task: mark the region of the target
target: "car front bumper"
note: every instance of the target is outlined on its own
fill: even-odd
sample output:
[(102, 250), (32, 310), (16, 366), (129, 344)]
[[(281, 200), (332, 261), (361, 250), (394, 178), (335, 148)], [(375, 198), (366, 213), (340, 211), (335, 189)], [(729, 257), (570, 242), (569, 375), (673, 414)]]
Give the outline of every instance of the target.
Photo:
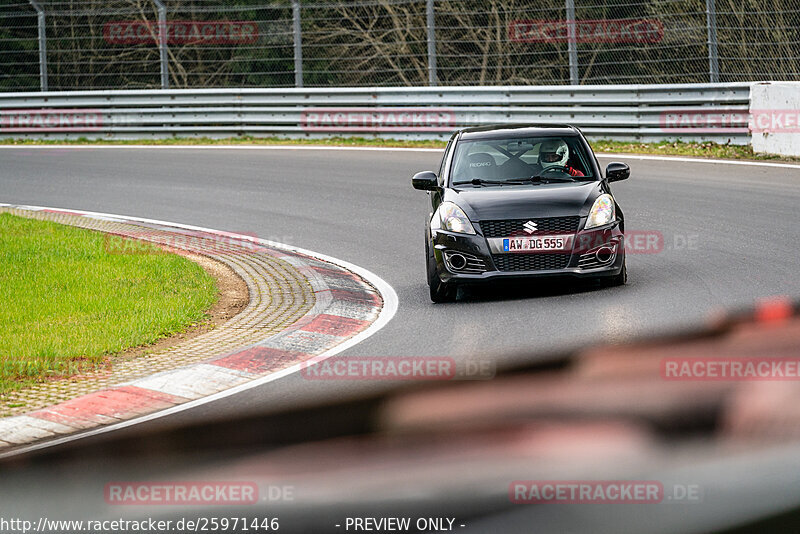
[[(592, 278), (611, 277), (619, 274), (623, 267), (625, 252), (624, 236), (620, 228), (622, 222), (618, 220), (608, 225), (587, 231), (581, 230), (568, 236), (571, 242), (570, 249), (556, 252), (521, 252), (500, 254), (491, 250), (486, 238), (479, 232), (473, 235), (460, 234), (439, 230), (429, 236), (437, 276), (444, 282), (463, 284), (480, 283), (485, 281), (526, 278), (559, 277)], [(467, 261), (462, 261), (459, 256)]]

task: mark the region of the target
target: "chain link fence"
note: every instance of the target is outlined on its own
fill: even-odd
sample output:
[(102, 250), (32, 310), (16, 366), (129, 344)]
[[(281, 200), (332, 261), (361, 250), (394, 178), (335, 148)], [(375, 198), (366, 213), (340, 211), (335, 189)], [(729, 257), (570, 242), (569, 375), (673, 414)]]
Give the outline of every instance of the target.
[(0, 91), (169, 88), (490, 85), (665, 83), (800, 79), (800, 0), (342, 0), (7, 0), (0, 5)]

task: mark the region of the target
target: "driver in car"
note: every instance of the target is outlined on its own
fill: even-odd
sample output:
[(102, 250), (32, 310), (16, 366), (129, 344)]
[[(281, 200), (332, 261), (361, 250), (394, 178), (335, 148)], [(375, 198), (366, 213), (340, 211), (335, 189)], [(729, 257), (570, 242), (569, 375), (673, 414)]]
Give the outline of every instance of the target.
[(568, 166), (569, 154), (567, 143), (560, 139), (553, 139), (542, 142), (539, 152), (539, 162), (543, 172), (551, 167), (560, 167), (566, 172), (572, 176), (577, 177), (585, 176), (583, 172), (569, 165)]

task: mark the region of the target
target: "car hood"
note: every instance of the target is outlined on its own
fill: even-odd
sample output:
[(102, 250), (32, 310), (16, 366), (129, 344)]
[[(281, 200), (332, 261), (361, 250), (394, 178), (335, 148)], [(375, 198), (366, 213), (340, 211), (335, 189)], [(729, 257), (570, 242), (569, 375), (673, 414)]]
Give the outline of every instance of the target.
[(594, 181), (583, 183), (546, 184), (526, 186), (512, 186), (453, 189), (448, 191), (444, 199), (454, 202), (464, 209), (470, 219), (474, 221), (569, 216), (586, 216), (593, 202), (600, 194), (604, 193), (603, 182)]

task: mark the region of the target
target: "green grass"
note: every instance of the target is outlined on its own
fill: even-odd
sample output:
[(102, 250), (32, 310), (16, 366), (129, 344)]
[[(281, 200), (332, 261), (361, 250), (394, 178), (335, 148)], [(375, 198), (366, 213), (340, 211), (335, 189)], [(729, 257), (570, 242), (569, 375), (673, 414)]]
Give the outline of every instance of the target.
[(733, 145), (710, 143), (670, 142), (666, 141), (657, 143), (622, 142), (602, 140), (591, 143), (595, 151), (599, 153), (608, 153), (649, 154), (696, 157), (718, 159), (770, 161), (780, 161), (799, 162), (800, 158), (759, 153), (755, 153), (750, 145)]
[[(410, 141), (390, 139), (355, 137), (333, 137), (322, 139), (292, 139), (277, 137), (262, 137), (241, 136), (221, 139), (214, 139), (201, 137), (131, 140), (91, 140), (84, 138), (69, 140), (11, 139), (0, 139), (0, 144), (13, 145), (198, 145), (308, 145), (419, 148), (443, 148), (447, 144), (443, 141), (433, 140)], [(711, 143), (675, 142), (667, 141), (656, 143), (624, 142), (601, 140), (590, 143), (597, 153), (629, 153), (686, 156), (719, 159), (738, 159), (764, 161), (777, 161), (800, 162), (800, 158), (757, 153), (753, 152), (752, 147), (746, 146)]]
[(119, 248), (106, 247), (106, 235), (92, 231), (0, 213), (0, 309), (0, 395), (51, 377), (69, 376), (109, 365), (109, 355), (131, 348), (149, 344), (181, 331), (205, 319), (205, 311), (216, 301), (216, 281), (198, 265), (180, 256), (164, 253), (112, 253)]

